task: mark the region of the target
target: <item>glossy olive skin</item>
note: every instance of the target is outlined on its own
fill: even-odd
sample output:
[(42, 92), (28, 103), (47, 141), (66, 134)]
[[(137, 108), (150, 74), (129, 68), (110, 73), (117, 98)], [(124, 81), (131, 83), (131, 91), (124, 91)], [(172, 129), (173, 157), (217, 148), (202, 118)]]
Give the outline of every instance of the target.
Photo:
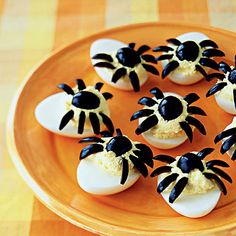
[(235, 69), (231, 71), (229, 75), (229, 80), (232, 84), (236, 84), (236, 69)]
[(184, 173), (191, 173), (189, 172), (195, 169), (200, 169), (198, 170), (203, 171), (204, 169), (204, 167), (200, 158), (194, 154), (192, 153), (188, 153), (184, 155), (178, 160), (177, 167), (179, 167), (182, 171)]
[(108, 143), (106, 147), (106, 150), (108, 151), (112, 151), (117, 155), (115, 156), (120, 156), (124, 154), (132, 149), (132, 144), (128, 138), (124, 136), (115, 136), (117, 137), (113, 137)]
[(179, 60), (183, 61), (184, 60), (190, 61), (194, 61), (198, 58), (199, 54), (199, 46), (193, 41), (187, 41), (178, 46), (178, 47), (176, 51), (176, 56), (177, 56)]
[(119, 49), (116, 55), (116, 57), (120, 63), (124, 66), (132, 68), (134, 67), (141, 62), (140, 56), (137, 52), (132, 49), (128, 47), (124, 47)]
[(177, 98), (173, 96), (166, 96), (168, 97), (163, 98), (160, 104), (159, 105), (158, 110), (161, 116), (166, 120), (171, 120), (175, 119), (181, 115), (183, 110), (183, 106), (180, 100)]
[(100, 99), (93, 93), (86, 91), (81, 91), (77, 93), (73, 96), (72, 102), (72, 106), (73, 105), (78, 108), (90, 110), (98, 108), (100, 104)]

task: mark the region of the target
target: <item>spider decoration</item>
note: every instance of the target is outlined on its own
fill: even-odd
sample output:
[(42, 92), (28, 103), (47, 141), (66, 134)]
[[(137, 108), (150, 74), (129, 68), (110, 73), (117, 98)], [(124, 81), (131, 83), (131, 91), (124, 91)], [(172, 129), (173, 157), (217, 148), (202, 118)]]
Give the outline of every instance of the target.
[(154, 52), (163, 52), (166, 53), (156, 58), (156, 61), (169, 60), (169, 62), (164, 68), (162, 72), (162, 77), (163, 79), (173, 71), (179, 67), (181, 62), (185, 60), (189, 62), (195, 62), (195, 70), (201, 73), (203, 77), (207, 78), (207, 74), (202, 66), (207, 67), (218, 70), (218, 64), (210, 57), (221, 57), (225, 55), (223, 51), (216, 49), (218, 48), (217, 44), (213, 41), (208, 39), (204, 40), (199, 43), (192, 41), (188, 41), (182, 42), (175, 38), (171, 38), (166, 41), (171, 45), (167, 46), (159, 46), (153, 49)]
[(109, 69), (114, 71), (111, 81), (115, 83), (124, 76), (128, 75), (129, 79), (134, 91), (136, 92), (140, 91), (139, 77), (135, 70), (137, 66), (141, 64), (144, 69), (149, 72), (155, 75), (159, 75), (158, 70), (153, 66), (148, 63), (157, 63), (154, 56), (147, 54), (142, 55), (151, 48), (146, 45), (142, 45), (135, 51), (135, 43), (129, 43), (127, 47), (125, 47), (118, 49), (114, 57), (108, 54), (104, 53), (99, 53), (93, 56), (92, 59), (98, 59), (103, 61), (98, 62), (93, 66), (100, 67)]
[(232, 160), (236, 160), (236, 150), (232, 148), (236, 143), (236, 127), (231, 128), (227, 129), (219, 134), (215, 137), (214, 142), (217, 143), (221, 140), (223, 140), (223, 143), (221, 147), (220, 152), (223, 154), (230, 150), (231, 149), (233, 149)]
[(67, 125), (69, 121), (73, 120), (75, 116), (75, 112), (79, 112), (78, 129), (78, 134), (82, 134), (84, 131), (84, 127), (87, 119), (89, 119), (94, 133), (99, 135), (100, 131), (100, 123), (103, 123), (112, 134), (114, 130), (113, 124), (111, 120), (103, 111), (102, 107), (106, 106), (106, 100), (110, 99), (113, 95), (108, 92), (101, 93), (100, 90), (104, 83), (97, 82), (94, 87), (90, 86), (87, 87), (82, 79), (76, 79), (78, 92), (76, 92), (69, 86), (66, 84), (59, 84), (58, 87), (68, 94), (72, 96), (71, 99), (71, 108), (62, 118), (59, 126), (59, 130), (61, 130)]
[(197, 94), (191, 93), (182, 98), (180, 96), (170, 95), (165, 95), (159, 88), (155, 87), (149, 91), (154, 95), (154, 98), (147, 97), (143, 97), (137, 102), (148, 107), (138, 111), (133, 114), (130, 120), (132, 121), (136, 119), (146, 117), (137, 128), (135, 132), (138, 135), (149, 130), (158, 125), (159, 119), (163, 119), (168, 122), (176, 119), (183, 114), (184, 109), (187, 115), (181, 121), (177, 123), (186, 134), (191, 143), (193, 138), (193, 133), (192, 129), (190, 125), (194, 126), (204, 135), (206, 135), (206, 131), (202, 123), (191, 115), (199, 115), (206, 116), (206, 113), (200, 108), (196, 106), (189, 106), (200, 98)]
[[(160, 193), (166, 189), (173, 183), (175, 183), (169, 195), (169, 202), (172, 203), (178, 198), (185, 188), (188, 183), (189, 174), (194, 170), (197, 169), (204, 175), (204, 177), (212, 181), (214, 181), (223, 194), (226, 195), (227, 191), (225, 186), (221, 179), (222, 178), (231, 183), (233, 182), (230, 176), (222, 170), (217, 167), (230, 167), (227, 163), (221, 160), (211, 160), (207, 162), (203, 159), (215, 149), (210, 148), (206, 148), (197, 153), (190, 152), (183, 155), (176, 159), (173, 157), (166, 155), (157, 155), (154, 159), (168, 164), (169, 165), (158, 167), (151, 173), (151, 177), (154, 177), (164, 173), (168, 173), (167, 176), (162, 179), (159, 183), (157, 188), (157, 192)], [(173, 170), (177, 168), (177, 170)]]
[(207, 92), (206, 97), (208, 97), (220, 91), (227, 86), (234, 86), (233, 91), (232, 90), (233, 95), (235, 110), (236, 108), (236, 56), (235, 54), (234, 62), (234, 66), (230, 66), (226, 63), (224, 62), (220, 62), (219, 65), (219, 69), (225, 74), (217, 73), (213, 73), (208, 76), (208, 78), (209, 80), (213, 78), (218, 78), (220, 81), (217, 83)]
[(82, 149), (80, 156), (80, 160), (81, 160), (93, 154), (100, 152), (114, 152), (118, 159), (119, 157), (122, 168), (122, 172), (120, 184), (124, 184), (128, 178), (129, 172), (129, 162), (131, 161), (138, 171), (145, 177), (148, 175), (148, 170), (146, 166), (153, 167), (153, 154), (150, 148), (146, 145), (138, 142), (134, 142), (127, 137), (128, 136), (123, 135), (120, 129), (116, 129), (117, 136), (112, 137), (112, 135), (108, 132), (101, 132), (102, 138), (96, 137), (89, 137), (81, 139), (79, 143), (88, 142), (96, 142), (93, 144), (91, 144)]

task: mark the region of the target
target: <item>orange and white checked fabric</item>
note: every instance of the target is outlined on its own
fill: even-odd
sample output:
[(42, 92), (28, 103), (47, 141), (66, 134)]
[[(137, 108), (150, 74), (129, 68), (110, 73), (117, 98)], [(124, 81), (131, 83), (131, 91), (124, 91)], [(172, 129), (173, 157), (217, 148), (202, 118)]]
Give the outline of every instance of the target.
[(35, 199), (31, 191), (19, 176), (10, 160), (6, 145), (5, 130), (7, 115), (11, 101), (19, 85), (29, 70), (40, 60), (53, 50), (73, 41), (108, 28), (127, 24), (154, 21), (168, 21), (192, 23), (215, 26), (236, 32), (236, 0), (175, 0), (169, 1), (163, 0), (52, 0), (0, 0), (0, 236), (47, 236), (58, 235), (62, 236), (85, 235), (94, 235), (72, 225), (54, 214)]

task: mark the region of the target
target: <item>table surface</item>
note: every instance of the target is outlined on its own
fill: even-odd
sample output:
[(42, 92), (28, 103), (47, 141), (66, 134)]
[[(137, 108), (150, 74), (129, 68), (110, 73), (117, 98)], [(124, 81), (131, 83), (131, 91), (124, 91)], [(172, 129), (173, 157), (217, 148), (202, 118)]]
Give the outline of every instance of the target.
[(37, 200), (28, 186), (24, 183), (11, 162), (6, 145), (5, 129), (9, 107), (17, 89), (28, 72), (33, 66), (52, 51), (58, 49), (64, 45), (91, 34), (113, 27), (135, 23), (155, 21), (169, 21), (191, 23), (214, 26), (236, 32), (236, 0), (173, 0), (169, 2), (164, 0), (53, 0), (0, 0), (0, 99), (0, 220), (0, 235), (9, 236), (34, 236), (39, 235), (50, 236), (54, 235), (67, 236), (80, 235), (91, 236), (92, 234), (72, 225), (53, 213)]

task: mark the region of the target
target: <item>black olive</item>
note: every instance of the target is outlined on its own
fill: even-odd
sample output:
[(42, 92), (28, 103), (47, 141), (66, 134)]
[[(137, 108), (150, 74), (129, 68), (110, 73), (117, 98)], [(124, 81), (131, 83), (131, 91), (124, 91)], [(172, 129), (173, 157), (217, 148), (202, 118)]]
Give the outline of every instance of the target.
[(235, 69), (231, 71), (228, 78), (229, 80), (232, 84), (236, 84), (236, 69)]
[(89, 110), (98, 108), (100, 104), (100, 99), (93, 93), (86, 91), (81, 91), (74, 95), (72, 101), (72, 105), (73, 105), (78, 108), (85, 109)]
[(187, 41), (178, 46), (176, 53), (176, 57), (177, 56), (179, 60), (183, 61), (184, 60), (190, 61), (194, 61), (198, 58), (199, 52), (199, 46), (193, 41)]
[(189, 172), (195, 169), (199, 169), (202, 172), (204, 169), (204, 167), (200, 158), (194, 154), (192, 153), (188, 153), (180, 157), (179, 161), (178, 159), (177, 167), (179, 167), (182, 171), (184, 173), (191, 173)]
[(112, 151), (117, 155), (115, 156), (120, 156), (124, 154), (132, 149), (132, 144), (129, 139), (123, 136), (117, 136), (113, 138), (107, 143), (106, 150), (108, 151)]
[(171, 120), (175, 119), (181, 115), (183, 110), (183, 107), (181, 101), (177, 98), (173, 96), (168, 96), (163, 99), (162, 100), (159, 105), (158, 110), (161, 116), (166, 120)]
[(120, 63), (124, 66), (133, 68), (134, 67), (141, 62), (141, 60), (139, 54), (134, 50), (130, 48), (126, 47), (119, 49), (116, 55), (116, 57)]

